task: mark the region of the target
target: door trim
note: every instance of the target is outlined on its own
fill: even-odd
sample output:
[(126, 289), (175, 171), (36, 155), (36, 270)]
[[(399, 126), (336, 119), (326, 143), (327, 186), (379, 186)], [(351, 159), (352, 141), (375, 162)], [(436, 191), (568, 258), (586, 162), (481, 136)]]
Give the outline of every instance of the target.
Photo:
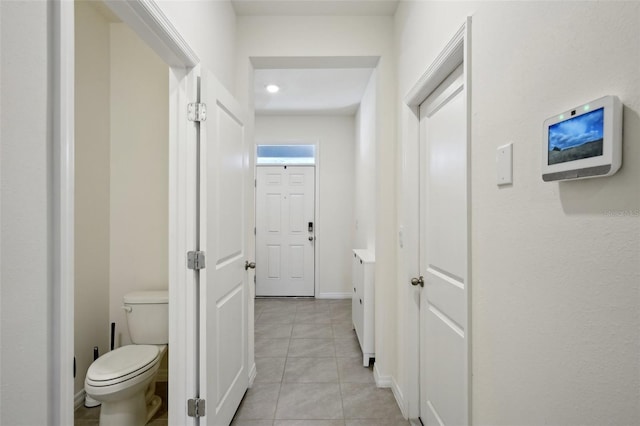
[[(315, 162), (314, 166), (315, 170), (315, 212), (314, 210), (315, 220), (314, 263), (314, 298), (318, 299), (323, 298), (347, 298), (341, 294), (331, 293), (321, 293), (319, 274), (319, 254), (322, 241), (318, 239), (322, 231), (320, 213), (320, 151), (321, 147), (318, 139), (268, 139), (264, 140), (255, 140), (255, 145), (253, 151), (254, 158), (257, 158), (257, 145), (264, 145), (272, 144), (281, 145), (293, 145), (298, 144), (315, 146)], [(254, 189), (254, 210), (253, 223), (255, 228), (256, 224), (257, 189)], [(257, 179), (257, 168), (262, 166), (254, 163), (254, 179)], [(254, 260), (256, 256), (257, 245), (254, 246)]]
[[(171, 327), (169, 344), (173, 347), (169, 371), (169, 379), (171, 384), (169, 406), (169, 424), (194, 425), (196, 420), (185, 415), (184, 402), (196, 385), (195, 371), (187, 347), (196, 336), (177, 332), (196, 329), (188, 325), (196, 321), (187, 313), (195, 311), (190, 306), (195, 305), (193, 275), (186, 272), (185, 254), (188, 247), (194, 247), (195, 195), (190, 166), (195, 162), (195, 147), (186, 142), (195, 141), (195, 129), (187, 124), (186, 104), (193, 90), (190, 70), (200, 62), (197, 56), (163, 12), (153, 0), (131, 0), (126, 2), (109, 0), (104, 3), (161, 57), (170, 68), (168, 82), (170, 90), (169, 172), (169, 290), (171, 301), (169, 313)], [(74, 64), (75, 47), (74, 2), (66, 0), (52, 1), (53, 64), (52, 73), (53, 101), (54, 105), (52, 158), (53, 178), (51, 189), (53, 206), (51, 214), (53, 233), (50, 247), (52, 295), (52, 376), (48, 379), (52, 388), (52, 424), (65, 425), (74, 423), (73, 369), (74, 339), (74, 137), (74, 103), (75, 87)]]
[[(410, 198), (419, 193), (419, 183), (416, 179), (419, 174), (418, 156), (420, 141), (420, 120), (419, 107), (434, 90), (459, 66), (463, 64), (463, 73), (466, 109), (467, 131), (467, 205), (471, 207), (471, 175), (470, 171), (471, 133), (471, 17), (469, 16), (453, 37), (404, 98), (404, 102), (408, 110), (406, 123), (407, 143), (405, 147), (403, 181), (407, 187), (404, 192)], [(406, 232), (405, 263), (406, 285), (401, 286), (406, 306), (403, 317), (404, 326), (405, 370), (404, 382), (406, 387), (404, 412), (411, 419), (418, 419), (420, 409), (419, 376), (414, 373), (419, 371), (419, 307), (415, 300), (417, 290), (409, 285), (409, 279), (419, 273), (419, 238), (417, 232)], [(472, 407), (471, 389), (472, 385), (471, 344), (472, 340), (471, 313), (471, 263), (471, 216), (469, 207), (467, 216), (468, 230), (467, 274), (468, 280), (467, 301), (467, 393), (469, 424), (471, 423)], [(404, 200), (406, 229), (417, 230), (419, 225), (417, 202)]]
[[(317, 274), (317, 231), (318, 227), (317, 214), (317, 201), (318, 175), (315, 161), (314, 164), (262, 164), (256, 165), (254, 172), (256, 185), (254, 190), (255, 194), (254, 225), (254, 230), (257, 231), (257, 219), (259, 215), (258, 206), (260, 202), (257, 187), (258, 170), (270, 168), (275, 169), (279, 169), (291, 167), (296, 168), (311, 169), (313, 172), (313, 218), (314, 230), (313, 234), (314, 238), (313, 245), (313, 293), (309, 295), (283, 294), (277, 295), (257, 295), (258, 290), (257, 279), (255, 284), (256, 297), (309, 297), (318, 298), (317, 285), (318, 285)], [(256, 251), (255, 256), (256, 262), (264, 261), (266, 256), (263, 254), (259, 259), (258, 254), (259, 249), (265, 246), (258, 246), (258, 238), (256, 233)], [(258, 272), (255, 273), (257, 278)], [(317, 163), (317, 156), (315, 160)]]

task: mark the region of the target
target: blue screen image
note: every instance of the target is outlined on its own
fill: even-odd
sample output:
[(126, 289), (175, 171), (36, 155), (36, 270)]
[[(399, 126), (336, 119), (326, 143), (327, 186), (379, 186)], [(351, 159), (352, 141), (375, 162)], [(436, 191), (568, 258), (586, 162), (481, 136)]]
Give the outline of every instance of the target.
[(600, 108), (576, 117), (571, 118), (552, 125), (548, 128), (548, 148), (549, 152), (548, 161), (548, 165), (598, 156), (602, 155), (603, 151), (604, 119), (604, 108)]

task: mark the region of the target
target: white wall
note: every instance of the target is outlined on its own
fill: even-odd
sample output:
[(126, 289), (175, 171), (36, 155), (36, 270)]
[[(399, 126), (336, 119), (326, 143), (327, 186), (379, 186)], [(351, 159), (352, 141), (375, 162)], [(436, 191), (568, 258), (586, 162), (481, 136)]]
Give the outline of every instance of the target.
[(75, 36), (76, 44), (75, 67), (75, 115), (75, 308), (74, 315), (76, 370), (74, 393), (83, 390), (86, 372), (93, 360), (93, 347), (98, 346), (100, 355), (109, 350), (109, 243), (110, 131), (110, 23), (94, 6), (92, 2), (75, 2)]
[[(53, 208), (52, 191), (53, 186), (52, 131), (54, 113), (53, 98), (53, 61), (54, 57), (52, 3), (37, 1), (0, 1), (0, 109), (0, 282), (0, 425), (43, 425), (53, 421), (57, 407), (52, 406), (57, 390), (54, 344), (54, 285), (52, 261), (54, 257), (52, 215)], [(215, 8), (206, 2), (194, 2), (180, 12), (168, 13), (176, 25), (180, 22), (183, 33), (190, 31), (189, 43), (200, 46), (196, 53), (202, 58), (208, 57), (212, 67), (229, 88), (233, 88), (234, 51), (228, 42), (233, 39), (233, 17), (229, 5), (223, 6), (226, 12), (210, 18), (221, 22), (211, 27), (210, 20), (203, 18), (187, 29), (189, 21), (178, 17), (181, 13), (199, 15), (200, 8)], [(209, 37), (209, 30), (214, 34), (223, 27), (225, 36)]]
[(124, 24), (111, 24), (111, 144), (110, 157), (111, 169), (110, 192), (110, 321), (116, 322), (116, 347), (130, 343), (122, 301), (124, 294), (133, 290), (168, 289), (168, 98), (169, 69), (162, 60), (131, 30)]
[[(52, 277), (50, 269), (50, 249), (52, 228), (48, 218), (52, 211), (50, 196), (51, 157), (49, 151), (52, 139), (50, 124), (52, 101), (47, 96), (51, 81), (49, 47), (49, 4), (44, 2), (25, 2), (1, 1), (0, 6), (0, 109), (0, 275), (0, 423), (4, 425), (24, 425), (47, 424), (52, 412), (53, 391), (48, 385), (53, 372), (52, 344)], [(35, 410), (33, 401), (39, 401)]]
[[(253, 105), (253, 71), (250, 61), (250, 57), (323, 56), (380, 56), (377, 73), (379, 83), (376, 88), (376, 145), (375, 149), (376, 167), (375, 231), (376, 249), (376, 315), (382, 318), (395, 317), (396, 313), (395, 269), (396, 253), (394, 248), (396, 243), (395, 174), (395, 59), (393, 47), (393, 22), (391, 17), (378, 16), (374, 17), (292, 16), (242, 16), (237, 18), (237, 29), (236, 96), (242, 105)], [(395, 347), (396, 332), (392, 322), (382, 321), (376, 329), (376, 368), (380, 376), (390, 380), (395, 366), (395, 351), (389, 349)]]
[(183, 37), (201, 60), (201, 64), (212, 71), (229, 92), (234, 93), (235, 85), (235, 78), (236, 16), (230, 1), (226, 0), (205, 1), (199, 0), (157, 0), (157, 3)]
[(254, 132), (256, 143), (318, 143), (318, 164), (316, 175), (318, 181), (319, 193), (315, 195), (318, 207), (316, 248), (318, 246), (316, 269), (319, 282), (319, 292), (316, 297), (351, 296), (351, 252), (353, 240), (352, 222), (354, 207), (354, 142), (355, 132), (353, 116), (256, 116)]
[[(396, 18), (396, 37), (399, 61), (399, 96), (406, 93), (469, 14), (473, 12), (472, 35), (472, 335), (472, 421), (476, 424), (640, 424), (640, 305), (639, 300), (640, 264), (640, 152), (636, 142), (640, 136), (640, 49), (640, 3), (551, 2), (401, 3)], [(540, 176), (540, 150), (542, 121), (553, 114), (607, 94), (617, 94), (625, 105), (624, 151), (623, 168), (614, 177), (562, 183), (543, 183)], [(499, 189), (495, 184), (495, 153), (498, 145), (514, 141), (514, 186)], [(404, 157), (409, 163), (416, 148), (403, 125), (400, 134)], [(405, 252), (406, 268), (399, 272), (399, 281), (414, 272), (417, 259)], [(404, 123), (407, 111), (401, 108), (400, 123)], [(408, 300), (401, 299), (399, 309), (406, 309)], [(410, 210), (411, 201), (404, 197), (403, 206)], [(403, 210), (398, 217), (411, 217)]]
[(375, 207), (376, 191), (375, 187), (376, 177), (376, 158), (375, 154), (376, 140), (376, 95), (377, 73), (374, 69), (370, 78), (356, 115), (356, 140), (354, 164), (355, 178), (355, 208), (353, 226), (355, 236), (352, 248), (363, 248), (375, 252), (375, 229), (376, 211)]

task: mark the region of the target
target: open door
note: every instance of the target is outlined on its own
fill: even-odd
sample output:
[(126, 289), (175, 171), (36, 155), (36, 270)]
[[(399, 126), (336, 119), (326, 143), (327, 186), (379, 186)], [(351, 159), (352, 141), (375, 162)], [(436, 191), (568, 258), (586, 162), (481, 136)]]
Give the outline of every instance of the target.
[(248, 210), (246, 192), (249, 173), (246, 121), (248, 116), (231, 95), (217, 80), (210, 71), (202, 68), (200, 84), (200, 103), (206, 105), (206, 120), (200, 122), (200, 157), (199, 250), (206, 255), (206, 267), (200, 270), (199, 289), (199, 397), (207, 403), (203, 415), (199, 406), (200, 424), (212, 425), (229, 425), (248, 386), (248, 282), (245, 268), (247, 223), (246, 216)]

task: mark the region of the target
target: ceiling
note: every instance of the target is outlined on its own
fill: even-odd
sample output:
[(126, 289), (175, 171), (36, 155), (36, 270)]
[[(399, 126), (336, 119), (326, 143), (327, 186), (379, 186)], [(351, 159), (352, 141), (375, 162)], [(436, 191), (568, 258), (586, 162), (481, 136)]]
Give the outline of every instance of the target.
[(268, 0), (230, 0), (233, 6), (236, 14), (240, 16), (244, 15), (299, 16), (340, 16), (391, 16), (395, 13), (399, 0), (282, 0), (278, 1)]
[[(356, 112), (368, 83), (373, 69), (369, 68), (325, 68), (321, 69), (255, 69), (254, 74), (254, 90), (255, 110), (257, 114), (267, 115), (284, 114), (341, 114), (350, 115)], [(277, 93), (271, 94), (266, 91), (267, 84), (276, 84), (282, 89)]]

